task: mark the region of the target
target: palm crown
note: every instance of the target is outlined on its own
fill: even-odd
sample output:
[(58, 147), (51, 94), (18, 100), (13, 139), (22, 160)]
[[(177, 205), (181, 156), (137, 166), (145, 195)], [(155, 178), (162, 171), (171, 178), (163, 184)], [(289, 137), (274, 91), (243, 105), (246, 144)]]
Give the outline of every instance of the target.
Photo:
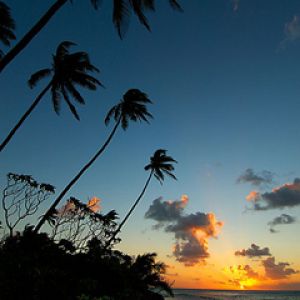
[(76, 85), (92, 90), (96, 90), (97, 86), (98, 85), (102, 86), (101, 82), (87, 73), (92, 72), (100, 72), (97, 68), (91, 64), (88, 54), (85, 52), (81, 52), (69, 53), (69, 47), (76, 44), (65, 40), (57, 48), (56, 53), (53, 57), (52, 68), (41, 69), (32, 75), (28, 82), (30, 87), (33, 88), (39, 80), (53, 74), (51, 82), (51, 89), (53, 105), (55, 111), (58, 115), (60, 111), (60, 101), (62, 97), (75, 117), (75, 118), (79, 120), (79, 116), (73, 104), (71, 103), (69, 95), (76, 101), (81, 104), (85, 104), (84, 99), (78, 91)]
[[(151, 29), (149, 23), (145, 15), (145, 11), (155, 11), (155, 0), (113, 0), (113, 22), (117, 30), (120, 37), (122, 38), (126, 30), (126, 25), (128, 24), (128, 20), (130, 16), (131, 10), (137, 16), (141, 24), (146, 27), (150, 31)], [(168, 0), (172, 8), (181, 11), (181, 7), (177, 1), (178, 0)], [(100, 0), (91, 0), (95, 8)]]
[(151, 171), (155, 177), (161, 184), (164, 180), (164, 174), (165, 174), (176, 180), (178, 180), (177, 179), (173, 173), (174, 169), (173, 163), (177, 163), (176, 159), (175, 161), (171, 156), (166, 155), (167, 151), (162, 149), (158, 149), (150, 159), (150, 164), (146, 165), (145, 168), (146, 171), (151, 170)]
[(135, 122), (138, 121), (146, 121), (148, 124), (149, 122), (148, 118), (154, 118), (148, 111), (146, 105), (147, 104), (152, 102), (146, 94), (137, 89), (129, 89), (123, 96), (123, 97), (119, 103), (110, 109), (105, 119), (105, 123), (107, 126), (112, 117), (117, 122), (121, 122), (122, 127), (125, 131), (127, 129), (130, 120)]
[[(15, 29), (15, 25), (14, 21), (11, 16), (9, 7), (4, 3), (5, 2), (0, 1), (0, 40), (4, 45), (9, 46), (10, 46), (10, 40), (14, 40), (16, 38), (14, 33), (13, 30)], [(3, 54), (1, 50), (0, 51), (0, 59), (2, 55)]]

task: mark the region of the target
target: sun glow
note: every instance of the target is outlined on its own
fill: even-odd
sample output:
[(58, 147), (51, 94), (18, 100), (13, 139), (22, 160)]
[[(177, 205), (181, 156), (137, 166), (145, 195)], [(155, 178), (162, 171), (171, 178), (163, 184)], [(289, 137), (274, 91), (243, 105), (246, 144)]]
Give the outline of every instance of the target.
[(240, 284), (241, 289), (244, 289), (249, 288), (255, 285), (256, 283), (257, 285), (257, 280), (252, 278), (247, 278), (249, 279), (242, 280), (239, 282)]
[(256, 285), (257, 285), (259, 279), (251, 277), (251, 274), (249, 274), (249, 266), (235, 265), (229, 267), (224, 269), (224, 273), (231, 279), (229, 281), (236, 287), (234, 288), (242, 289), (242, 290), (251, 288)]

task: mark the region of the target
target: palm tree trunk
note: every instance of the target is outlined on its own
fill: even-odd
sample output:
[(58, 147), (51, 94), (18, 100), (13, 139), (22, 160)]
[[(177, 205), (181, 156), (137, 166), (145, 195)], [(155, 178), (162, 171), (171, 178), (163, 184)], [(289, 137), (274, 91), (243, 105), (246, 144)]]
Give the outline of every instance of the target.
[(0, 61), (0, 74), (6, 66), (28, 45), (31, 41), (43, 28), (55, 14), (67, 1), (68, 0), (56, 0), (56, 1), (41, 18), (25, 35)]
[(90, 160), (77, 174), (68, 184), (56, 199), (45, 214), (43, 216), (33, 231), (37, 233), (40, 229), (47, 219), (50, 213), (55, 210), (56, 207), (65, 195), (80, 178), (88, 169), (102, 153), (106, 148), (110, 142), (114, 135), (121, 121), (121, 118), (119, 118), (114, 127), (112, 131), (104, 144)]
[(115, 238), (117, 235), (121, 230), (121, 229), (130, 216), (137, 205), (140, 201), (144, 194), (149, 184), (153, 174), (153, 172), (152, 170), (142, 191), (139, 196), (136, 200), (132, 207), (131, 207), (129, 211), (125, 217), (119, 225), (115, 232), (114, 232), (112, 237), (110, 239), (106, 244), (105, 246), (105, 250), (109, 247), (111, 243)]
[(1, 143), (0, 148), (0, 152), (2, 151), (9, 142), (19, 128), (38, 104), (46, 93), (50, 88), (52, 84), (52, 80), (46, 87), (37, 97), (30, 107), (29, 108), (21, 118), (15, 126), (10, 132), (3, 142)]

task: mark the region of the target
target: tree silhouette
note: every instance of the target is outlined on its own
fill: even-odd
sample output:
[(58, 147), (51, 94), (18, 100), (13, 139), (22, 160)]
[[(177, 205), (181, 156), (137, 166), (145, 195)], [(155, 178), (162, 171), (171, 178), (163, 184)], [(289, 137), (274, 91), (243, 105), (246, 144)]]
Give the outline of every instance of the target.
[(109, 246), (111, 242), (115, 239), (117, 235), (121, 230), (125, 223), (128, 219), (143, 196), (150, 182), (153, 175), (162, 185), (165, 177), (164, 174), (165, 174), (175, 180), (177, 179), (173, 173), (174, 169), (173, 163), (178, 163), (171, 156), (167, 156), (166, 153), (167, 151), (162, 149), (158, 149), (150, 159), (150, 163), (143, 168), (147, 171), (151, 170), (148, 178), (142, 191), (126, 215), (109, 241), (108, 240), (107, 246)]
[(164, 300), (163, 295), (172, 296), (170, 285), (164, 280), (165, 267), (163, 263), (155, 261), (156, 255), (152, 253), (140, 255), (135, 258), (129, 256), (118, 251), (103, 251), (103, 245), (99, 239), (93, 239), (89, 241), (84, 251), (78, 251), (70, 241), (60, 240), (57, 244), (45, 233), (36, 234), (32, 231), (32, 227), (27, 226), (23, 232), (18, 232), (12, 236), (8, 236), (0, 242), (0, 298), (7, 300), (17, 300), (28, 299), (37, 300), (41, 299), (46, 300), (103, 299), (142, 300)]
[[(126, 26), (126, 21), (130, 15), (131, 10), (136, 15), (141, 23), (150, 31), (150, 27), (148, 21), (144, 13), (146, 10), (150, 10), (154, 11), (155, 7), (155, 0), (113, 0), (113, 22), (121, 38), (124, 34), (123, 30)], [(40, 19), (24, 36), (0, 61), (0, 73), (31, 41), (47, 24), (50, 20), (69, 0), (56, 0), (55, 2)], [(168, 0), (172, 8), (180, 11), (182, 10), (180, 6), (176, 0)], [(90, 0), (92, 5), (96, 10), (99, 6), (100, 0)]]
[(89, 241), (94, 238), (98, 239), (104, 246), (115, 230), (117, 225), (116, 221), (117, 217), (117, 213), (113, 210), (104, 215), (92, 206), (90, 206), (90, 201), (86, 204), (73, 197), (72, 197), (59, 209), (58, 209), (50, 220), (49, 224), (51, 225), (52, 231), (49, 235), (54, 241), (58, 242), (62, 240), (71, 243), (79, 252), (86, 248)]
[[(163, 280), (162, 275), (165, 274), (166, 267), (164, 263), (154, 261), (158, 254), (154, 253), (147, 253), (143, 255), (138, 255), (132, 264), (130, 268), (131, 273), (134, 277), (130, 279), (136, 283), (135, 288), (138, 294), (143, 294), (146, 299), (165, 299), (162, 297), (160, 298), (156, 295), (162, 292), (166, 292), (168, 295), (173, 296), (173, 293), (168, 283)], [(151, 291), (155, 290), (157, 293), (152, 293)]]
[[(11, 40), (15, 40), (16, 37), (14, 33), (15, 27), (15, 23), (10, 13), (10, 8), (2, 1), (0, 1), (0, 40), (4, 45), (9, 46), (10, 46), (10, 42)], [(3, 53), (0, 49), (0, 60), (2, 57)]]
[(53, 203), (46, 213), (41, 219), (35, 228), (35, 232), (38, 232), (41, 227), (45, 222), (52, 214), (57, 206), (65, 195), (80, 178), (84, 174), (103, 152), (109, 144), (117, 130), (120, 124), (125, 131), (128, 127), (130, 121), (144, 121), (149, 123), (148, 119), (153, 117), (147, 110), (146, 104), (153, 103), (148, 98), (146, 94), (137, 89), (129, 89), (123, 96), (120, 102), (111, 109), (108, 113), (105, 119), (105, 124), (108, 125), (111, 119), (114, 118), (115, 124), (110, 134), (105, 142), (91, 159), (80, 170), (66, 186)]
[(32, 75), (28, 82), (30, 87), (32, 88), (36, 85), (38, 81), (52, 74), (51, 80), (38, 96), (29, 108), (10, 132), (0, 146), (0, 152), (2, 151), (11, 139), (18, 129), (23, 123), (39, 103), (45, 94), (50, 90), (51, 90), (52, 101), (55, 112), (58, 114), (60, 110), (60, 101), (62, 97), (76, 119), (79, 120), (79, 116), (74, 106), (70, 100), (70, 96), (77, 102), (81, 104), (86, 103), (78, 91), (75, 86), (78, 85), (91, 90), (96, 90), (97, 86), (102, 84), (97, 79), (88, 74), (91, 72), (99, 72), (99, 70), (91, 64), (87, 52), (81, 52), (69, 53), (69, 47), (76, 44), (68, 41), (63, 41), (57, 48), (56, 53), (53, 57), (52, 68), (41, 69)]
[(2, 194), (1, 206), (2, 206), (5, 223), (5, 229), (8, 229), (10, 237), (13, 235), (16, 227), (20, 222), (24, 221), (37, 212), (41, 204), (45, 201), (47, 201), (50, 196), (55, 193), (55, 189), (52, 185), (44, 183), (38, 183), (32, 176), (28, 175), (9, 173), (7, 176), (7, 182)]

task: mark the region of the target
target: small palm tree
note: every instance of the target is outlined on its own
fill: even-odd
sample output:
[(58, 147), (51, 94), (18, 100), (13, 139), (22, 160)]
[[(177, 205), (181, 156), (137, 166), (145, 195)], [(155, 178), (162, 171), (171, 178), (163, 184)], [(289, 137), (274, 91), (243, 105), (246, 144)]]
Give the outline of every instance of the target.
[(166, 272), (166, 265), (161, 262), (156, 262), (157, 253), (145, 253), (147, 254), (137, 256), (130, 267), (130, 272), (132, 275), (131, 279), (136, 290), (136, 292), (146, 299), (164, 299), (161, 293), (167, 294), (169, 296), (174, 296), (171, 288), (169, 284), (165, 280), (163, 276)]
[[(141, 23), (150, 31), (150, 27), (148, 21), (144, 13), (146, 10), (150, 10), (154, 11), (155, 7), (155, 0), (113, 0), (113, 22), (121, 39), (124, 34), (126, 27), (127, 22), (131, 11), (136, 15)], [(50, 20), (69, 0), (56, 0), (55, 2), (40, 19), (24, 36), (0, 61), (0, 72), (21, 52), (25, 49), (25, 48), (33, 39), (47, 24)], [(168, 0), (172, 8), (180, 11), (182, 10), (177, 0)], [(101, 0), (90, 0), (92, 6), (96, 9), (98, 8)]]
[[(0, 1), (0, 40), (4, 45), (9, 46), (10, 46), (10, 42), (11, 40), (15, 40), (16, 37), (14, 33), (15, 27), (15, 23), (10, 13), (10, 8), (2, 1)], [(3, 53), (0, 49), (0, 60), (2, 57)]]
[(97, 79), (88, 74), (90, 72), (99, 72), (99, 70), (91, 64), (87, 52), (81, 52), (69, 53), (69, 47), (76, 44), (64, 40), (57, 48), (56, 53), (53, 57), (52, 67), (40, 70), (32, 75), (28, 82), (30, 87), (32, 88), (36, 85), (38, 81), (50, 75), (53, 75), (50, 81), (38, 96), (29, 108), (10, 132), (0, 146), (0, 152), (2, 151), (11, 139), (18, 129), (39, 103), (45, 94), (50, 90), (54, 109), (57, 114), (59, 114), (61, 97), (62, 97), (75, 117), (79, 121), (79, 116), (74, 106), (70, 100), (70, 96), (76, 101), (81, 104), (86, 103), (76, 88), (76, 85), (78, 85), (91, 90), (96, 90), (97, 86), (102, 84)]
[(97, 159), (103, 152), (109, 144), (117, 130), (120, 124), (124, 130), (128, 129), (129, 121), (144, 121), (149, 123), (149, 118), (152, 118), (152, 116), (147, 109), (146, 104), (153, 103), (148, 98), (146, 94), (137, 89), (129, 89), (123, 96), (120, 102), (111, 109), (108, 113), (105, 119), (105, 124), (108, 125), (112, 117), (115, 121), (115, 125), (107, 139), (93, 157), (89, 160), (87, 164), (83, 166), (80, 170), (74, 177), (66, 186), (53, 203), (46, 213), (41, 219), (35, 228), (35, 232), (38, 232), (42, 225), (49, 219), (64, 196)]
[(150, 163), (143, 168), (147, 171), (151, 171), (142, 191), (128, 212), (125, 217), (119, 225), (117, 229), (114, 233), (108, 243), (107, 242), (106, 249), (116, 237), (121, 230), (124, 225), (143, 196), (151, 180), (152, 176), (153, 176), (162, 184), (166, 175), (170, 177), (175, 180), (178, 180), (173, 173), (174, 169), (173, 163), (178, 163), (171, 156), (165, 155), (167, 151), (162, 149), (158, 149), (150, 159)]

